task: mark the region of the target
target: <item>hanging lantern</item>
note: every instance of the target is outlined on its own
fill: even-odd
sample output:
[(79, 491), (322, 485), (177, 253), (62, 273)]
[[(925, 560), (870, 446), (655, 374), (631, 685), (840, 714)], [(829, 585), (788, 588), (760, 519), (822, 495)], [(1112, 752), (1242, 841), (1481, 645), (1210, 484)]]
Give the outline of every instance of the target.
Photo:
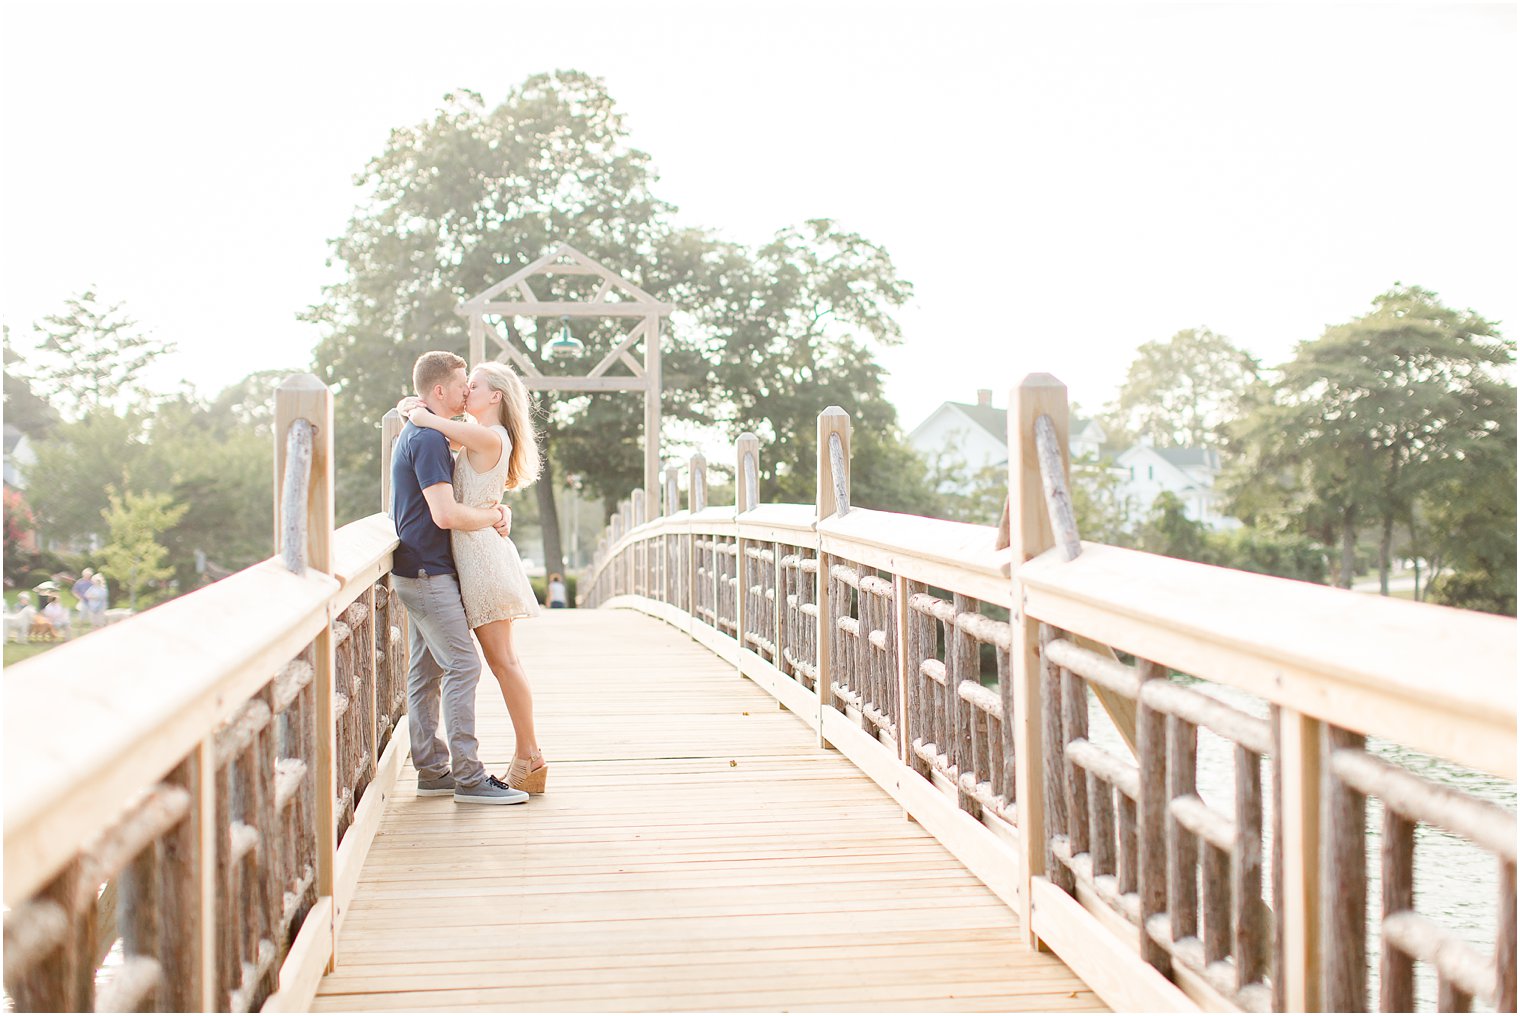
[(550, 342), (545, 349), (545, 354), (549, 359), (572, 358), (581, 356), (585, 350), (584, 344), (570, 333), (569, 315), (561, 315), (562, 327), (559, 336)]

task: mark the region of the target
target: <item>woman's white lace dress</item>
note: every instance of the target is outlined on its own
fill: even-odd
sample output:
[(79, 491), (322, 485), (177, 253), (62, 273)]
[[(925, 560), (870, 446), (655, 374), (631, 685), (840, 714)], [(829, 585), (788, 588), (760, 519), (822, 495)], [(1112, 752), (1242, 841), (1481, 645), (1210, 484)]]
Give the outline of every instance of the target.
[[(503, 538), (491, 527), (475, 531), (451, 531), (451, 544), (469, 627), (476, 628), (493, 621), (538, 616), (540, 611), (517, 548), (509, 538)], [(505, 427), (498, 425), (494, 429), (502, 440), (502, 453), (495, 466), (484, 473), (475, 472), (466, 450), (459, 453), (453, 477), (454, 495), (460, 503), (484, 507), (497, 505), (503, 492), (512, 445)]]

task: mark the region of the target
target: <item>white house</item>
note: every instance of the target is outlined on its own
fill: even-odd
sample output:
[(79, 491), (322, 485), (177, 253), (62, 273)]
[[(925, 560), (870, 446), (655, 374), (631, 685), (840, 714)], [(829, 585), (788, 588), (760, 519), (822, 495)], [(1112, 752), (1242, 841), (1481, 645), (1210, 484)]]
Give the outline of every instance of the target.
[[(1007, 441), (1007, 410), (993, 407), (991, 389), (977, 390), (977, 403), (944, 402), (908, 434), (908, 441), (912, 447), (932, 462), (948, 455), (958, 456), (973, 472), (988, 466), (1006, 466), (1008, 459)], [(1073, 416), (1070, 421), (1070, 445), (1073, 459), (1089, 455), (1095, 457), (1106, 436), (1098, 422)]]
[(1157, 448), (1140, 443), (1117, 455), (1113, 469), (1120, 479), (1119, 494), (1129, 502), (1132, 518), (1141, 519), (1148, 513), (1155, 499), (1164, 491), (1170, 491), (1180, 499), (1188, 518), (1201, 522), (1216, 530), (1235, 529), (1242, 523), (1221, 513), (1215, 485), (1222, 468), (1217, 450), (1209, 448)]
[(29, 467), (35, 465), (36, 459), (29, 437), (16, 427), (6, 423), (3, 429), (4, 460), (3, 465), (3, 480), (6, 487), (23, 490), (27, 487), (25, 474)]

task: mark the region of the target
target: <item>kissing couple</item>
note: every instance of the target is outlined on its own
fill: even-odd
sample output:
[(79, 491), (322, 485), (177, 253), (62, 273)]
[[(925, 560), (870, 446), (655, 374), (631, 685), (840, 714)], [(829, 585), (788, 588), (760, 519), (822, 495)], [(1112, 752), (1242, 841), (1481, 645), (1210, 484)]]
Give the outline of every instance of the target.
[[(391, 467), (392, 515), (400, 542), (393, 556), (392, 583), (410, 618), (410, 663), (407, 688), (411, 754), (419, 777), (418, 796), (451, 796), (460, 804), (520, 804), (546, 789), (547, 768), (534, 730), (531, 688), (513, 645), (514, 621), (539, 615), (539, 608), (517, 549), (509, 537), (512, 511), (500, 501), (504, 490), (517, 490), (536, 480), (541, 464), (526, 385), (506, 364), (486, 361), (467, 374), (466, 361), (450, 352), (432, 351), (420, 355), (412, 369), (415, 394), (396, 406), (407, 422), (395, 443)], [(471, 631), (502, 691), (515, 730), (515, 751), (504, 780), (486, 773), (479, 759), (475, 725), (475, 699), (482, 666)], [(440, 704), (448, 743), (438, 737)]]

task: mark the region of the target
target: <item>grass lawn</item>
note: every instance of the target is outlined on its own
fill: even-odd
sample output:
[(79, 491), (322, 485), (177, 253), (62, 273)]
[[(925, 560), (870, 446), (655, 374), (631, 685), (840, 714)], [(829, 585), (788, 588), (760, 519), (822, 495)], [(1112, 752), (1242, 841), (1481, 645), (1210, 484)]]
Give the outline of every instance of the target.
[(35, 656), (64, 643), (60, 642), (48, 643), (30, 643), (24, 644), (6, 642), (3, 648), (3, 665), (8, 667), (28, 658)]

